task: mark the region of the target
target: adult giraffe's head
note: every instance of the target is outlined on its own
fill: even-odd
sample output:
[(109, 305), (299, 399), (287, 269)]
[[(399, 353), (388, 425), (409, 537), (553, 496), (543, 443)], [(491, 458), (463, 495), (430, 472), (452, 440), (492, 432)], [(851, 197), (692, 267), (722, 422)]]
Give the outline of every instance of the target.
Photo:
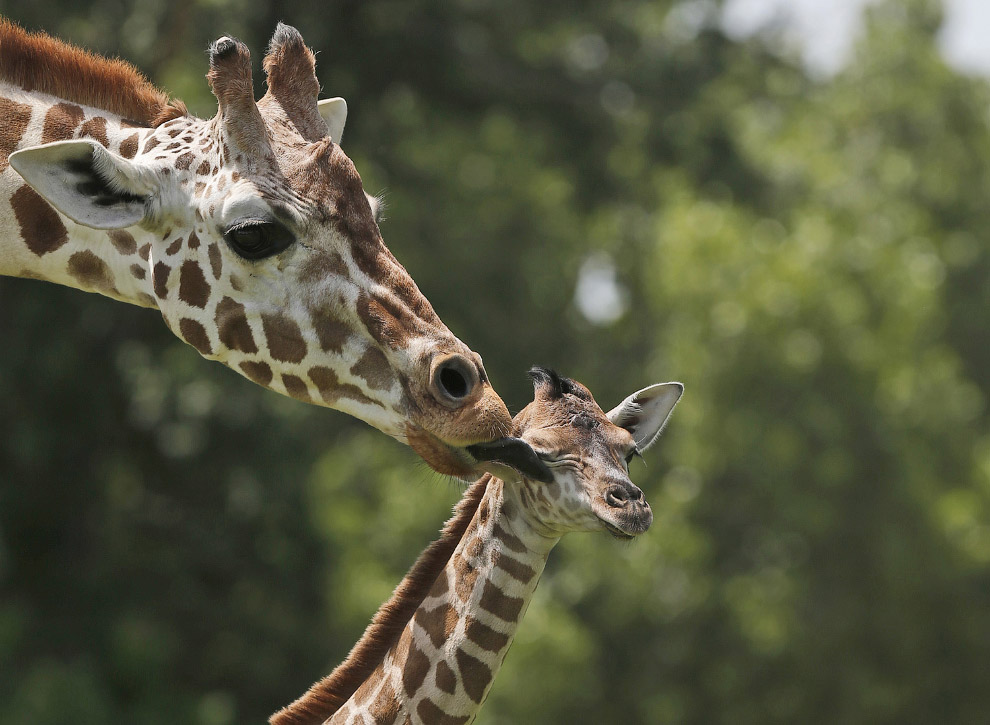
[(11, 154), (10, 163), (39, 194), (71, 220), (91, 228), (107, 230), (113, 243), (136, 244), (143, 263), (133, 274), (147, 275), (154, 293), (145, 303), (159, 307), (169, 327), (206, 357), (224, 363), (259, 384), (292, 397), (342, 410), (411, 445), (435, 470), (464, 477), (479, 471), (466, 446), (506, 436), (512, 426), (506, 407), (490, 385), (480, 357), (449, 332), (405, 270), (384, 245), (376, 220), (376, 202), (366, 194), (356, 169), (339, 145), (347, 109), (341, 98), (319, 102), (314, 56), (295, 29), (279, 24), (264, 61), (269, 90), (259, 102), (254, 99), (250, 53), (243, 43), (225, 36), (211, 46), (208, 78), (220, 108), (212, 120), (200, 120), (166, 105), (165, 117), (139, 130), (140, 145), (119, 154), (94, 140), (76, 139), (40, 145)]

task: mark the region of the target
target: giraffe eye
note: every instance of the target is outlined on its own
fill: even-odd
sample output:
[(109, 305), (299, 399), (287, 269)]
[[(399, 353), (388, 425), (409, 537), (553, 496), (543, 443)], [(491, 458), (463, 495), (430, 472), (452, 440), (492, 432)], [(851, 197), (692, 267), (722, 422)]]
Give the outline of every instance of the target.
[(276, 222), (261, 220), (245, 220), (227, 229), (223, 236), (237, 254), (246, 259), (255, 260), (264, 258), (280, 252), (289, 246), (294, 240), (294, 236), (286, 227)]

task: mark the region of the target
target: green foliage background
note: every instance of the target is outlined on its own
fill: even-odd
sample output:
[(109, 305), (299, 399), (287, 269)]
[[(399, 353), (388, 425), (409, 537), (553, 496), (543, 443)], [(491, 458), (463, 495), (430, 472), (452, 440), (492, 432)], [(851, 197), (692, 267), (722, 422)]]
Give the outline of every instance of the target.
[[(680, 379), (688, 391), (659, 447), (634, 474), (657, 512), (653, 530), (629, 546), (593, 535), (571, 535), (559, 547), (478, 723), (984, 723), (990, 710), (990, 344), (990, 207), (990, 94), (986, 82), (956, 75), (937, 54), (938, 2), (888, 0), (873, 8), (853, 62), (834, 79), (814, 79), (763, 41), (739, 43), (690, 18), (717, 12), (715, 3), (657, 1), (310, 0), (0, 0), (0, 13), (99, 51), (128, 58), (201, 115), (213, 114), (204, 48), (222, 33), (238, 34), (260, 56), (277, 19), (296, 25), (316, 50), (324, 93), (348, 97), (351, 113), (344, 144), (372, 193), (386, 190), (385, 239), (454, 332), (482, 354), (495, 385), (514, 411), (529, 402), (528, 365), (550, 365), (588, 384), (605, 408), (651, 381)], [(460, 488), (428, 471), (408, 449), (344, 415), (282, 399), (211, 363), (171, 336), (155, 313), (34, 281), (1, 279), (0, 307), (0, 723), (259, 723), (337, 663), (448, 512)], [(626, 297), (626, 313), (612, 324), (591, 325), (574, 306), (579, 269), (591, 258), (611, 260)]]

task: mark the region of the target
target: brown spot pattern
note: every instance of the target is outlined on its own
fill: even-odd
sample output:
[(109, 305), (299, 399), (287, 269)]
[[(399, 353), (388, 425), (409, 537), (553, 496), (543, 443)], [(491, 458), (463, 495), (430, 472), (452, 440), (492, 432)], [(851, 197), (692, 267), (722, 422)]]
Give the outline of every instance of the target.
[(456, 627), (458, 619), (457, 614), (453, 607), (448, 604), (442, 604), (428, 611), (421, 609), (416, 612), (414, 620), (427, 634), (435, 647), (439, 649), (448, 639)]
[(195, 157), (193, 153), (187, 151), (178, 157), (175, 162), (175, 168), (182, 170), (187, 170), (191, 165)]
[(516, 622), (524, 604), (524, 599), (510, 596), (505, 594), (496, 586), (486, 580), (483, 586), (482, 595), (479, 602), (481, 608), (507, 622)]
[(524, 553), (528, 551), (524, 543), (514, 535), (506, 531), (500, 524), (496, 523), (493, 532), (494, 536), (498, 539), (510, 550), (516, 553)]
[(217, 305), (215, 318), (220, 342), (227, 348), (231, 350), (238, 350), (250, 354), (258, 351), (254, 338), (247, 319), (244, 306), (229, 297), (224, 297)]
[(322, 350), (328, 352), (341, 353), (346, 342), (352, 333), (351, 328), (346, 324), (334, 318), (322, 310), (312, 310), (310, 314), (313, 326), (318, 338)]
[(417, 707), (417, 713), (423, 722), (432, 725), (463, 725), (468, 722), (470, 716), (452, 716), (441, 709), (429, 699), (422, 699)]
[(83, 288), (107, 294), (118, 294), (114, 282), (113, 274), (105, 262), (92, 252), (87, 250), (73, 254), (68, 260), (67, 271)]
[(299, 277), (301, 282), (308, 285), (324, 281), (332, 277), (342, 277), (346, 279), (350, 277), (346, 263), (341, 255), (336, 252), (330, 252), (323, 254), (315, 254), (304, 264)]
[(470, 617), (466, 629), (466, 634), (469, 639), (483, 649), (493, 652), (498, 652), (510, 643), (508, 635), (503, 634)]
[(203, 355), (208, 355), (212, 354), (212, 348), (208, 336), (204, 327), (197, 321), (187, 318), (181, 318), (179, 324), (181, 336), (191, 345), (197, 349)]
[(183, 241), (183, 237), (177, 237), (166, 249), (166, 254), (170, 256), (175, 255), (181, 248)]
[(416, 647), (415, 643), (410, 641), (409, 648), (409, 652), (403, 667), (402, 675), (403, 685), (407, 695), (411, 696), (421, 688), (430, 667), (430, 661), (426, 654)]
[(287, 392), (293, 398), (306, 402), (310, 402), (311, 400), (306, 383), (300, 378), (294, 375), (284, 373), (281, 377)]
[(455, 656), (458, 668), (460, 672), (462, 685), (470, 698), (478, 704), (482, 701), (486, 689), (493, 677), (492, 671), (487, 664), (463, 651), (462, 649), (458, 649)]
[(536, 571), (531, 567), (509, 556), (502, 555), (497, 558), (497, 567), (502, 570), (521, 583), (528, 583), (536, 575)]
[(437, 665), (435, 677), (436, 686), (441, 690), (449, 694), (454, 694), (456, 687), (456, 675), (449, 665), (444, 660), (440, 660)]
[(167, 293), (167, 287), (171, 269), (168, 265), (163, 262), (157, 262), (153, 268), (152, 274), (154, 291), (157, 297), (164, 298)]
[(368, 677), (364, 681), (353, 694), (353, 698), (355, 703), (360, 706), (364, 704), (374, 692), (381, 679), (382, 675), (381, 670), (377, 670)]
[(147, 154), (150, 151), (159, 145), (160, 141), (156, 136), (152, 136), (147, 141), (143, 150), (143, 153)]
[(67, 230), (56, 211), (29, 186), (25, 184), (15, 191), (10, 201), (21, 232), (21, 236), (30, 250), (39, 256), (55, 251), (65, 244), (68, 240)]
[(139, 280), (144, 280), (146, 277), (146, 268), (139, 264), (134, 264), (129, 267), (132, 276)]
[(148, 262), (149, 258), (151, 247), (150, 243), (147, 243), (138, 249), (138, 256)]
[(468, 601), (474, 588), (477, 578), (479, 574), (479, 570), (468, 560), (460, 554), (455, 554), (453, 561), (453, 566), (455, 574), (454, 586), (458, 596), (464, 602)]
[(194, 307), (205, 308), (210, 296), (210, 288), (198, 263), (187, 259), (180, 268), (180, 275), (179, 298)]
[(270, 367), (267, 363), (258, 361), (244, 361), (239, 364), (240, 368), (249, 379), (258, 384), (265, 386), (269, 385), (273, 377), (273, 373)]
[(136, 241), (130, 233), (124, 230), (110, 230), (107, 233), (109, 239), (117, 251), (121, 254), (127, 256), (134, 254), (137, 250), (137, 246)]
[(376, 725), (392, 725), (398, 717), (400, 704), (397, 694), (389, 681), (385, 681), (375, 701), (369, 706), (368, 711), (370, 715), (374, 718)]
[(41, 144), (71, 138), (85, 116), (82, 108), (75, 104), (61, 102), (51, 107), (46, 114), (42, 132)]
[(0, 118), (4, 119), (0, 127), (0, 172), (4, 171), (9, 164), (8, 157), (17, 148), (30, 121), (32, 110), (30, 105), (18, 103), (6, 98), (0, 98)]
[(355, 385), (341, 383), (338, 376), (332, 369), (327, 367), (318, 366), (309, 370), (309, 377), (317, 387), (324, 402), (328, 405), (333, 405), (341, 398), (349, 398), (367, 404), (385, 408), (382, 403), (369, 397)]
[(351, 373), (366, 380), (370, 388), (378, 390), (386, 390), (390, 388), (394, 379), (392, 373), (391, 368), (387, 359), (380, 349), (373, 347), (368, 347), (363, 355), (350, 369)]
[(397, 299), (376, 295), (371, 295), (363, 291), (358, 295), (357, 306), (358, 315), (373, 338), (383, 345), (393, 348), (404, 348), (411, 337), (416, 335), (420, 328), (418, 322), (404, 305), (399, 304)]
[(200, 241), (195, 231), (192, 231), (188, 238), (188, 248), (192, 250), (197, 249), (200, 245)]
[(106, 118), (98, 116), (85, 122), (80, 129), (80, 137), (91, 137), (105, 147), (109, 145), (106, 129), (107, 123)]
[(428, 596), (431, 598), (441, 597), (448, 591), (449, 587), (448, 579), (445, 572), (441, 572), (435, 581), (433, 586), (430, 591)]
[(204, 159), (196, 170), (196, 174), (202, 176), (209, 175), (211, 169), (210, 165), (208, 161)]
[(119, 150), (121, 155), (125, 158), (130, 159), (136, 155), (138, 147), (138, 134), (136, 133), (123, 140), (120, 144)]
[[(218, 245), (214, 243), (210, 243), (208, 250), (208, 255), (211, 267), (211, 270), (215, 279), (219, 280), (222, 272), (222, 256)], [(190, 244), (192, 239), (190, 238)]]
[(291, 363), (298, 363), (305, 357), (307, 348), (299, 327), (294, 321), (284, 316), (276, 314), (261, 314), (263, 329), (271, 356), (276, 360)]

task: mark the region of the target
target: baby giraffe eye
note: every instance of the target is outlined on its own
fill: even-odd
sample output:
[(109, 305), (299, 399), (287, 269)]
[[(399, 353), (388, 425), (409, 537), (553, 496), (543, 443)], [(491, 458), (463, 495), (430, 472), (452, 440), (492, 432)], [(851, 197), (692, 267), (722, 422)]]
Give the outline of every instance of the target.
[(262, 259), (282, 251), (290, 245), (295, 239), (293, 234), (281, 224), (276, 222), (257, 219), (249, 219), (237, 223), (226, 230), (223, 234), (224, 238), (237, 254), (246, 259), (253, 260)]

